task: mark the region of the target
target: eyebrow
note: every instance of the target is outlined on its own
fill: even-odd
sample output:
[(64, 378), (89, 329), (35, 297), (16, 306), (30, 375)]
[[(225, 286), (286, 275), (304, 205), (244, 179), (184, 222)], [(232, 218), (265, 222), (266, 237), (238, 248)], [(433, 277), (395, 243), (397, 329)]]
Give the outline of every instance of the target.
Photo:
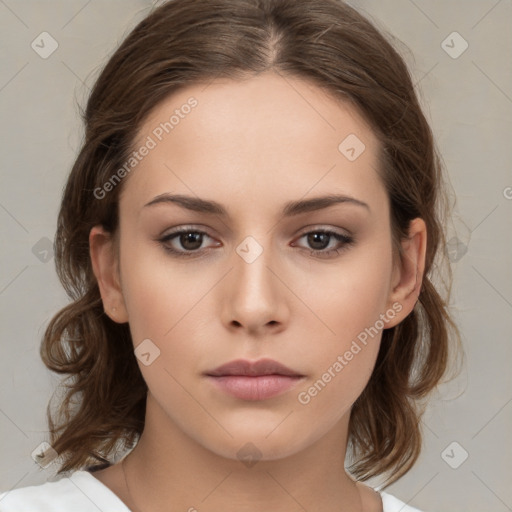
[[(362, 201), (349, 196), (337, 194), (331, 194), (304, 200), (292, 201), (285, 204), (282, 213), (284, 217), (290, 217), (305, 213), (324, 209), (337, 204), (347, 204), (359, 206), (365, 208), (370, 211), (369, 205)], [(175, 204), (183, 208), (197, 212), (221, 216), (225, 217), (229, 216), (226, 209), (219, 203), (211, 200), (207, 200), (196, 197), (184, 195), (176, 195), (165, 193), (155, 197), (151, 201), (144, 205), (144, 208), (160, 204)]]

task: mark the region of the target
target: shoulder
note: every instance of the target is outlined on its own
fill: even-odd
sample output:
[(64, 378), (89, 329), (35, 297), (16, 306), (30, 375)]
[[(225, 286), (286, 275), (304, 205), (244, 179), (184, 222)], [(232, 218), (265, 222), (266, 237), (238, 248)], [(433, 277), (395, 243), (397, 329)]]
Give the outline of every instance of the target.
[(68, 477), (38, 485), (30, 486), (11, 490), (0, 493), (0, 512), (68, 512), (72, 510), (76, 512), (96, 512), (101, 509), (110, 512), (130, 512), (121, 500), (105, 486), (100, 483), (96, 478), (86, 471), (77, 471)]
[(410, 506), (406, 504), (397, 498), (390, 494), (381, 491), (380, 493), (382, 498), (383, 506), (383, 512), (422, 512), (418, 509)]

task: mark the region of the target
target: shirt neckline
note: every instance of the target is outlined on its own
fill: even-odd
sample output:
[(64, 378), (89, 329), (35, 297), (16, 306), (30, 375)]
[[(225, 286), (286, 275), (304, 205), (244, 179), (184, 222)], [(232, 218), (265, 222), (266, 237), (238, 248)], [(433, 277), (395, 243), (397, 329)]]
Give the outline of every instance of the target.
[[(95, 490), (101, 492), (101, 497), (109, 502), (109, 506), (115, 505), (117, 508), (121, 506), (120, 512), (132, 512), (132, 510), (122, 501), (120, 497), (116, 494), (107, 486), (93, 475), (90, 471), (84, 470), (77, 470), (69, 478), (73, 480), (78, 478), (79, 482), (84, 484), (89, 488), (94, 488), (90, 490)], [(384, 512), (385, 512), (385, 500), (389, 495), (385, 492), (373, 487), (371, 488), (380, 495)]]
[(109, 487), (104, 484), (90, 472), (86, 470), (77, 470), (68, 478), (71, 480), (83, 491), (84, 490), (80, 485), (85, 486), (85, 491), (89, 490), (93, 491), (97, 494), (100, 493), (99, 497), (108, 503), (108, 508), (115, 506), (116, 508), (116, 512), (132, 512), (119, 496), (112, 491)]

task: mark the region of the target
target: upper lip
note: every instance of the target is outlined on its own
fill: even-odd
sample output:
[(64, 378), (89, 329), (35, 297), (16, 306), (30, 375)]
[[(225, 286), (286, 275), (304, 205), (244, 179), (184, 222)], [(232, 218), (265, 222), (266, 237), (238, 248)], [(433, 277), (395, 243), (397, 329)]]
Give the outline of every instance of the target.
[(234, 360), (220, 366), (213, 370), (206, 372), (206, 375), (211, 376), (256, 376), (271, 375), (298, 376), (302, 377), (303, 375), (295, 371), (272, 359), (261, 359), (257, 361), (240, 360)]

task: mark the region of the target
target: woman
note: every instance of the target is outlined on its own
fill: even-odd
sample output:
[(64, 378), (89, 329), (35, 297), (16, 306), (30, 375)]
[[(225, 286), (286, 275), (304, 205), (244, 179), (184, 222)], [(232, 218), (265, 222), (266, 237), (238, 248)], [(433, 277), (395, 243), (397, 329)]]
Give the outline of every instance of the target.
[(50, 321), (40, 350), (49, 369), (69, 376), (68, 387), (57, 415), (49, 409), (51, 454), (58, 455), (62, 480), (1, 494), (0, 510), (54, 510), (211, 511), (415, 511), (397, 498), (362, 483), (372, 477), (383, 476), (387, 485), (404, 475), (419, 457), (421, 442), (420, 420), (425, 399), (441, 380), (447, 368), (450, 329), (458, 335), (444, 301), (432, 283), (435, 259), (443, 245), (441, 169), (430, 129), (418, 102), (404, 61), (379, 32), (354, 9), (337, 0), (172, 0), (158, 7), (132, 31), (106, 65), (91, 94), (85, 113), (86, 137), (64, 190), (56, 237), (56, 270), (72, 301)]

